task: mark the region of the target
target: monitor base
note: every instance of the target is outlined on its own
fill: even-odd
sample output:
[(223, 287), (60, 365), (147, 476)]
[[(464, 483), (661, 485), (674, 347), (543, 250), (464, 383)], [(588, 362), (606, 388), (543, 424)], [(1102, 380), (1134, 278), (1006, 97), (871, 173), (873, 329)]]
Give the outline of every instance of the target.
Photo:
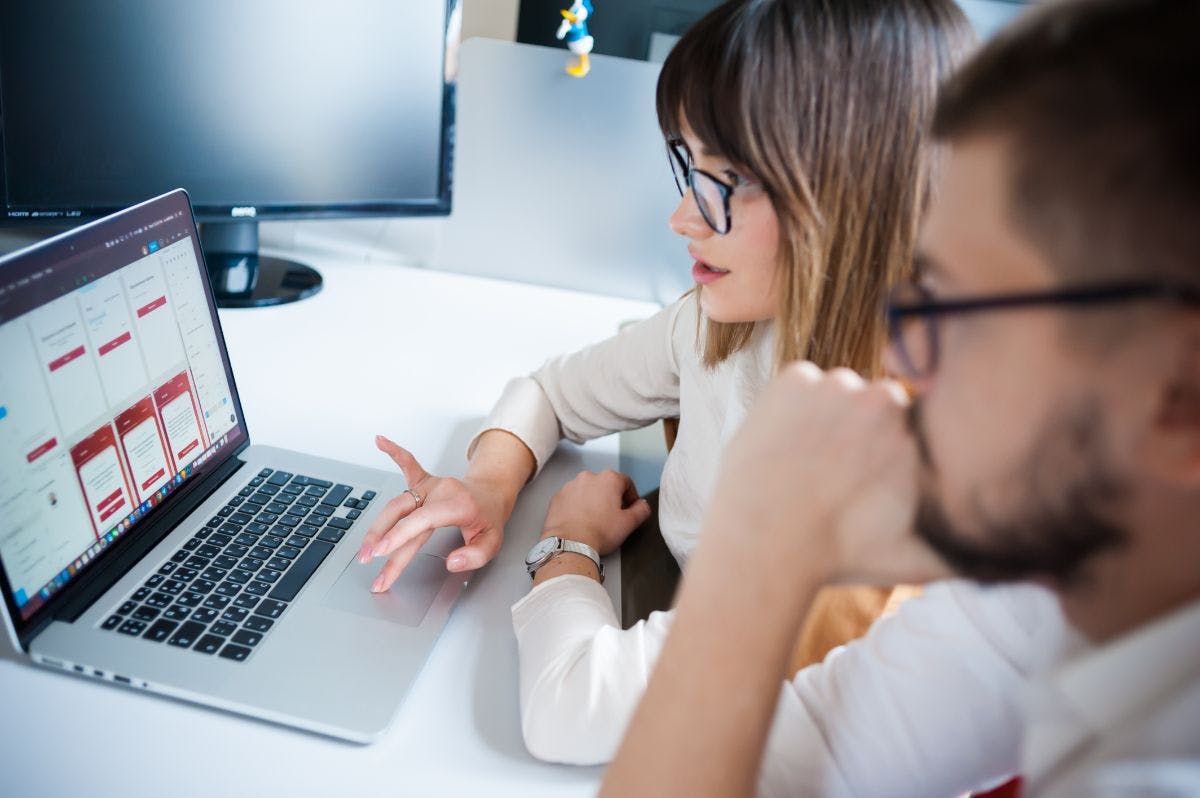
[(307, 298), (319, 292), (324, 284), (321, 274), (311, 267), (291, 260), (254, 254), (218, 252), (206, 252), (205, 255), (216, 303), (219, 308), (238, 308), (259, 307), (286, 304)]

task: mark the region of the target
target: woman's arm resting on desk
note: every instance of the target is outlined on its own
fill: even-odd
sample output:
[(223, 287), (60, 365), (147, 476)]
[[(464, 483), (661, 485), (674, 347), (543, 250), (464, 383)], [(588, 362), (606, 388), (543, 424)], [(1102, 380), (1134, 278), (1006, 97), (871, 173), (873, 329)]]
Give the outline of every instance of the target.
[(462, 480), (431, 475), (423, 469), (411, 453), (380, 435), (375, 442), (402, 470), (410, 488), (422, 497), (421, 505), (407, 492), (392, 498), (369, 529), (359, 553), (362, 563), (381, 556), (389, 557), (372, 588), (377, 592), (387, 590), (437, 528), (458, 525), (466, 543), (447, 557), (447, 568), (453, 572), (479, 568), (493, 558), (502, 544), (504, 526), (511, 515), (517, 494), (535, 470), (534, 458), (528, 447), (512, 434), (499, 430), (489, 430), (478, 439), (466, 474)]

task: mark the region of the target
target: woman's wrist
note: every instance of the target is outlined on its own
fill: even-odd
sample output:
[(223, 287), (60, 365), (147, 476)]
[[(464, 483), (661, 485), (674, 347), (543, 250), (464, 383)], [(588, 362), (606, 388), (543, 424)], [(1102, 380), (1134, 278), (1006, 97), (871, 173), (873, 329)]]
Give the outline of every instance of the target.
[(595, 563), (585, 555), (564, 551), (552, 555), (535, 573), (533, 580), (535, 586), (555, 577), (567, 575), (583, 575), (600, 583), (600, 573)]

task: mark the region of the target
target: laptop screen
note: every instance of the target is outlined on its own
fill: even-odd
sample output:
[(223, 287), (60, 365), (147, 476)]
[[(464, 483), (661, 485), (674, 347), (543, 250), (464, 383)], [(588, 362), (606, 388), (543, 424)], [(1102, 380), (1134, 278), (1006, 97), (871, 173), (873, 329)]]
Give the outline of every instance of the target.
[(207, 282), (193, 218), (184, 192), (177, 191), (67, 234), (0, 264), (0, 551), (8, 603), (26, 621), (181, 486), (245, 441), (245, 430)]

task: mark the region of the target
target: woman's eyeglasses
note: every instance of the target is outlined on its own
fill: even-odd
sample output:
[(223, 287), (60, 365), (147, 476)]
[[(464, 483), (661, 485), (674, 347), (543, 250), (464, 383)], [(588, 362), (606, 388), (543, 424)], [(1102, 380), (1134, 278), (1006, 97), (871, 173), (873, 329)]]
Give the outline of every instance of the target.
[(710, 173), (697, 169), (692, 165), (690, 153), (681, 139), (668, 139), (667, 146), (670, 163), (677, 188), (682, 197), (690, 187), (702, 217), (711, 229), (719, 235), (727, 234), (731, 227), (730, 198), (735, 190), (735, 185), (721, 180)]
[(939, 319), (944, 316), (1041, 306), (1084, 307), (1140, 300), (1158, 300), (1193, 306), (1200, 305), (1200, 291), (1186, 286), (1144, 282), (1126, 282), (1107, 285), (1046, 292), (1009, 294), (939, 301), (924, 287), (915, 283), (904, 284), (893, 292), (886, 309), (891, 345), (908, 377), (929, 377), (936, 371), (939, 358)]

